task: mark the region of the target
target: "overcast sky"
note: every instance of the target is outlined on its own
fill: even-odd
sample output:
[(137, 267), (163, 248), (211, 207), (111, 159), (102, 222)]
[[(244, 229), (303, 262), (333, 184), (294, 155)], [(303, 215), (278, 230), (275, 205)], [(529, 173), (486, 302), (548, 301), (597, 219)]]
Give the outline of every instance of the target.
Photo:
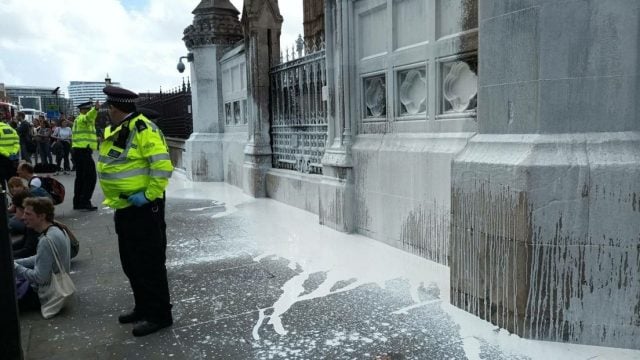
[[(70, 81), (103, 81), (107, 72), (114, 82), (120, 82), (122, 86), (138, 92), (157, 91), (161, 85), (164, 90), (181, 84), (183, 76), (189, 76), (189, 66), (183, 75), (176, 71), (178, 57), (186, 55), (187, 50), (182, 39), (184, 28), (191, 24), (194, 18), (191, 12), (201, 0), (0, 0), (0, 83), (7, 85), (17, 85), (55, 87), (59, 86), (68, 95), (67, 87)], [(280, 9), (284, 19), (281, 41), (283, 46), (291, 47), (297, 35), (302, 32), (302, 0), (279, 0)], [(243, 0), (230, 0), (241, 12)]]

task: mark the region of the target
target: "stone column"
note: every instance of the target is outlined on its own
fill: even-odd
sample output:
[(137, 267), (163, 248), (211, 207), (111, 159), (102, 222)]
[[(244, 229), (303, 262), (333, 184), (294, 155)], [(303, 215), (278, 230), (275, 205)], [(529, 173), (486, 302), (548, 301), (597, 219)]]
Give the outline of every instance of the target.
[(344, 1), (326, 0), (325, 6), (326, 59), (327, 69), (327, 87), (325, 93), (327, 97), (328, 137), (324, 156), (322, 160), (323, 168), (323, 179), (320, 194), (319, 218), (321, 223), (341, 231), (352, 232), (355, 226), (354, 215), (354, 184), (353, 163), (351, 153), (351, 127), (350, 105), (351, 93), (349, 70), (354, 65), (350, 50), (351, 43), (346, 30), (349, 25), (350, 18), (348, 13), (349, 3)]
[(640, 300), (640, 146), (640, 79), (640, 4), (637, 0), (529, 1), (492, 0), (479, 2), (480, 25), (478, 133), (454, 162), (452, 172), (451, 298), (453, 304), (523, 337), (609, 346), (640, 348), (640, 315), (638, 311)]
[(191, 66), (193, 132), (186, 143), (185, 164), (187, 177), (194, 181), (224, 181), (223, 160), (223, 151), (221, 135), (224, 131), (224, 122), (221, 75), (219, 61), (225, 49), (230, 45), (234, 44), (242, 39), (242, 32), (238, 18), (239, 12), (228, 0), (202, 0), (193, 12), (194, 18), (193, 24), (184, 29), (184, 39), (186, 46), (193, 55)]
[(270, 142), (270, 71), (271, 67), (279, 63), (280, 53), (279, 40), (283, 19), (280, 13), (277, 0), (245, 0), (242, 21), (244, 34), (247, 63), (247, 79), (248, 142), (245, 148), (245, 155), (243, 183), (243, 191), (255, 197), (266, 197), (266, 173), (271, 168), (272, 154)]

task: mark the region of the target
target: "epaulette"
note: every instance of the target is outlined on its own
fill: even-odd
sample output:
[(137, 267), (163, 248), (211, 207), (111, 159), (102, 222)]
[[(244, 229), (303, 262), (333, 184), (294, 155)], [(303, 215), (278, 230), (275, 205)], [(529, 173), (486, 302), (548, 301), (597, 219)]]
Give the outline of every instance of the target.
[(147, 126), (144, 120), (139, 120), (137, 121), (136, 121), (135, 125), (138, 132), (142, 132), (143, 130), (147, 129)]

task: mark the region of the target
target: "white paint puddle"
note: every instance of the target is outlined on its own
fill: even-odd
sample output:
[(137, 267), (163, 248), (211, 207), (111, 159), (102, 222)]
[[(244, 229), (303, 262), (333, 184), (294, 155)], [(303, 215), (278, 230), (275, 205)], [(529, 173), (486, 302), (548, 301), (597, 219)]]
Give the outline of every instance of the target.
[[(249, 220), (244, 230), (246, 239), (240, 246), (249, 247), (261, 255), (253, 257), (254, 262), (270, 261), (275, 258), (288, 260), (288, 267), (299, 272), (282, 286), (283, 293), (270, 307), (259, 309), (258, 319), (251, 330), (253, 340), (269, 347), (270, 341), (261, 338), (259, 333), (272, 330), (264, 324), (271, 325), (274, 331), (281, 336), (287, 336), (290, 331), (281, 318), (296, 303), (328, 296), (352, 290), (364, 284), (376, 284), (383, 289), (388, 281), (402, 279), (409, 284), (409, 299), (413, 304), (390, 312), (396, 315), (411, 314), (413, 310), (426, 306), (439, 306), (459, 328), (459, 338), (453, 341), (461, 341), (468, 359), (480, 359), (480, 347), (483, 343), (500, 349), (506, 356), (515, 355), (544, 360), (559, 358), (566, 359), (583, 359), (594, 358), (627, 360), (640, 358), (640, 351), (528, 340), (522, 339), (496, 327), (450, 304), (449, 268), (360, 235), (343, 234), (319, 225), (317, 216), (268, 199), (255, 199), (244, 195), (240, 189), (221, 183), (192, 183), (178, 179), (172, 179), (167, 193), (170, 198), (199, 199), (209, 199), (224, 203), (231, 212), (216, 214), (219, 218), (233, 213)], [(439, 300), (419, 300), (419, 290), (426, 285), (439, 289)], [(312, 274), (325, 273), (324, 280), (312, 291), (305, 293), (304, 283)], [(343, 334), (330, 342), (340, 344), (349, 339), (349, 335), (358, 336), (363, 341), (387, 341), (383, 334), (372, 339), (362, 335)], [(194, 254), (193, 259), (199, 262), (215, 261), (221, 259), (211, 254)], [(244, 250), (217, 255), (231, 258)], [(343, 287), (335, 288), (338, 283), (346, 283)], [(377, 324), (384, 329), (385, 324)]]

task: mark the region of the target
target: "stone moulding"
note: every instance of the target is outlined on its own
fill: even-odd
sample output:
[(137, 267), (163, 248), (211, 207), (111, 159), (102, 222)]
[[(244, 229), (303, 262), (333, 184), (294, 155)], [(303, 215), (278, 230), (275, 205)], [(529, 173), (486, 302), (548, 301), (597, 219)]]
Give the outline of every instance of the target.
[(196, 14), (194, 17), (193, 24), (185, 28), (183, 40), (187, 48), (190, 49), (197, 47), (212, 45), (232, 45), (243, 39), (243, 35), (237, 15), (230, 11), (223, 12)]

